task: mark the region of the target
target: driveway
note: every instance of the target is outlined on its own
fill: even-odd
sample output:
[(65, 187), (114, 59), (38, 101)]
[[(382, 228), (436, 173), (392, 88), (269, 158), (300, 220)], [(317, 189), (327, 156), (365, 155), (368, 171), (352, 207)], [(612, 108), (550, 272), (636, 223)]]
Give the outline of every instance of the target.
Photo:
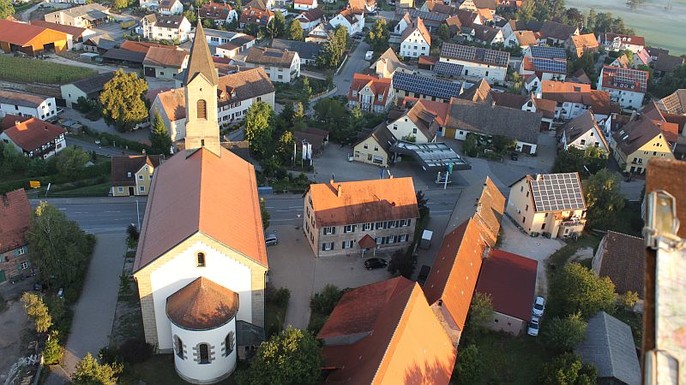
[(60, 115), (60, 118), (76, 121), (87, 127), (93, 131), (108, 133), (115, 135), (117, 135), (129, 140), (141, 142), (149, 142), (149, 129), (142, 129), (130, 132), (122, 133), (116, 130), (115, 126), (110, 126), (106, 124), (103, 118), (93, 121), (86, 118), (79, 112), (73, 109), (65, 107)]
[(363, 41), (360, 41), (356, 48), (348, 55), (346, 63), (343, 66), (339, 73), (334, 75), (334, 83), (337, 87), (337, 91), (335, 95), (346, 95), (350, 87), (351, 82), (354, 73), (361, 72), (372, 64), (364, 59), (366, 51), (370, 50), (369, 45)]

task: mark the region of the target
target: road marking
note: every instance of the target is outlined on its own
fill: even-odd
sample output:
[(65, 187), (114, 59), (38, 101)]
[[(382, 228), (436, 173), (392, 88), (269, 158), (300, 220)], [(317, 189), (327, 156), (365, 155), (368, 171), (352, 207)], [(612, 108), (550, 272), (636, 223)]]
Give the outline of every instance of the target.
[(298, 218), (294, 218), (292, 219), (270, 219), (269, 221), (270, 223), (275, 222), (281, 222), (294, 221), (299, 220)]
[(121, 211), (117, 210), (113, 211), (104, 211), (104, 213), (121, 213)]
[(58, 210), (62, 211), (66, 211), (68, 209), (64, 208), (58, 208)]

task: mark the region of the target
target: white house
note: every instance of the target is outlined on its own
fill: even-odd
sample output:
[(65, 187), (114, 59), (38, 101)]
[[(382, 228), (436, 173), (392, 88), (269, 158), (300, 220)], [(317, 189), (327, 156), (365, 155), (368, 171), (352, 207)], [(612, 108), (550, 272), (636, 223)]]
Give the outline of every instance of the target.
[(171, 15), (167, 16), (151, 14), (142, 18), (141, 23), (142, 34), (145, 39), (160, 41), (161, 40), (184, 42), (189, 39), (189, 35), (191, 31), (192, 27), (189, 21), (182, 15)]
[(4, 89), (0, 89), (0, 118), (9, 114), (30, 117), (34, 117), (43, 120), (47, 120), (56, 118), (57, 112), (57, 107), (55, 97), (49, 97), (17, 91), (12, 91)]
[(200, 18), (204, 20), (209, 19), (213, 21), (218, 26), (230, 23), (238, 20), (238, 15), (235, 9), (230, 5), (226, 3), (221, 3), (211, 2), (203, 4), (201, 8), (198, 11)]
[(559, 80), (563, 81), (566, 79), (567, 67), (567, 56), (566, 52), (563, 48), (531, 45), (525, 49), (523, 59), (520, 65), (519, 72), (525, 79), (528, 75), (535, 74), (539, 77), (541, 81), (546, 80)]
[(400, 56), (416, 58), (420, 56), (429, 56), (431, 44), (431, 37), (429, 32), (426, 28), (421, 18), (417, 18), (413, 23), (413, 25), (405, 29), (401, 37), (400, 50)]
[(637, 110), (642, 106), (647, 88), (649, 73), (648, 71), (610, 66), (604, 65), (598, 78), (597, 89), (609, 92), (611, 99), (619, 104), (622, 109), (632, 109)]
[(508, 52), (448, 43), (442, 45), (439, 61), (448, 63), (459, 64), (464, 67), (462, 74), (469, 77), (485, 78), (490, 82), (504, 82), (507, 74), (507, 69), (510, 56)]
[(606, 154), (610, 154), (610, 147), (603, 133), (591, 111), (590, 110), (567, 122), (560, 128), (562, 135), (560, 139), (560, 145), (566, 151), (569, 147), (573, 147), (584, 150), (595, 147)]
[(435, 101), (419, 99), (400, 116), (396, 119), (390, 121), (387, 126), (388, 130), (392, 133), (396, 140), (409, 140), (418, 143), (422, 143), (435, 142), (438, 132), (445, 123), (445, 119), (449, 108), (449, 104)]
[(179, 15), (183, 13), (183, 6), (180, 0), (162, 0), (159, 4), (158, 12), (163, 15)]
[(308, 32), (312, 30), (324, 20), (324, 15), (322, 9), (316, 8), (301, 13), (294, 18), (299, 21), (303, 31)]
[(645, 38), (640, 36), (617, 34), (608, 32), (599, 34), (598, 41), (607, 51), (619, 51), (630, 50), (635, 54), (644, 49), (645, 47)]
[(107, 72), (76, 81), (72, 83), (66, 84), (60, 86), (62, 98), (65, 100), (67, 107), (72, 108), (74, 104), (78, 103), (78, 99), (82, 97), (86, 99), (97, 99), (105, 84), (111, 80), (114, 76), (114, 72)]
[(293, 0), (293, 6), (295, 10), (308, 10), (318, 8), (318, 4), (317, 0)]
[(340, 25), (346, 27), (349, 36), (352, 36), (357, 33), (361, 33), (364, 27), (365, 21), (363, 13), (357, 13), (348, 8), (346, 8), (339, 13), (328, 22), (334, 28)]
[(515, 47), (519, 46), (520, 48), (524, 49), (532, 45), (538, 44), (538, 39), (533, 31), (525, 30), (520, 31), (513, 31), (504, 41), (505, 47)]
[(0, 134), (0, 141), (12, 145), (21, 153), (30, 158), (39, 158), (46, 159), (66, 148), (65, 139), (66, 129), (34, 117), (27, 119), (18, 117), (14, 125), (4, 130)]
[(589, 84), (568, 82), (552, 81), (545, 80), (541, 84), (541, 94), (542, 99), (556, 101), (555, 119), (566, 120), (575, 118), (590, 109), (593, 111), (595, 119), (599, 122), (606, 119), (613, 113), (617, 113), (621, 112), (619, 105), (611, 100), (609, 92), (601, 90), (592, 90)]
[(395, 99), (395, 93), (391, 78), (381, 78), (371, 75), (355, 73), (351, 82), (351, 85), (347, 96), (349, 108), (359, 107), (362, 111), (382, 113), (388, 110)]
[(300, 76), (300, 58), (297, 52), (269, 48), (251, 47), (244, 61), (248, 67), (263, 67), (271, 80), (283, 83), (289, 83)]

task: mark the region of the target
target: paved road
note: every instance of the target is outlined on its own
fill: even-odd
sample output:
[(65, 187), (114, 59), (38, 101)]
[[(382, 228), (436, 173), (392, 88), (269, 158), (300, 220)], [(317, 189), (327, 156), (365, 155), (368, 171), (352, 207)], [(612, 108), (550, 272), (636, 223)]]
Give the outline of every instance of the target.
[(102, 118), (95, 121), (88, 120), (79, 112), (70, 108), (64, 108), (64, 110), (60, 116), (62, 118), (77, 121), (91, 129), (93, 131), (109, 133), (111, 134), (120, 136), (128, 140), (143, 142), (149, 141), (149, 129), (142, 129), (130, 132), (122, 133), (118, 131), (112, 126), (107, 125)]
[(131, 151), (123, 149), (110, 147), (105, 147), (98, 145), (93, 142), (82, 140), (67, 136), (66, 141), (67, 146), (74, 146), (79, 147), (88, 152), (95, 151), (99, 155), (110, 157), (115, 156), (126, 154), (137, 154)]
[(364, 55), (369, 49), (369, 45), (363, 41), (358, 44), (358, 45), (349, 55), (347, 60), (340, 72), (334, 76), (334, 84), (336, 85), (337, 89), (336, 95), (346, 95), (350, 87), (350, 83), (354, 73), (361, 72), (370, 66), (370, 63), (364, 59)]
[[(132, 198), (134, 197), (100, 198), (95, 197), (79, 198), (51, 198), (34, 199), (30, 199), (33, 206), (37, 205), (40, 201), (44, 200), (55, 206), (66, 214), (68, 218), (77, 222), (84, 231), (95, 234), (112, 233), (123, 233), (128, 225), (132, 223), (138, 223), (138, 218), (142, 219), (144, 213), (146, 201), (146, 197)], [(138, 201), (138, 210), (137, 205), (136, 201)]]

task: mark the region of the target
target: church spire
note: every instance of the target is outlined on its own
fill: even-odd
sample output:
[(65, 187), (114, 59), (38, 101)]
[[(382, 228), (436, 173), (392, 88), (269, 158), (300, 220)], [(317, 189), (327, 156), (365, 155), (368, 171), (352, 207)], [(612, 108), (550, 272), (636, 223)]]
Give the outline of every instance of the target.
[(218, 79), (211, 53), (208, 45), (202, 24), (200, 19), (198, 18), (197, 27), (190, 54), (190, 58), (186, 72), (186, 84), (194, 78), (199, 73), (204, 75), (208, 81), (214, 85), (218, 84)]

